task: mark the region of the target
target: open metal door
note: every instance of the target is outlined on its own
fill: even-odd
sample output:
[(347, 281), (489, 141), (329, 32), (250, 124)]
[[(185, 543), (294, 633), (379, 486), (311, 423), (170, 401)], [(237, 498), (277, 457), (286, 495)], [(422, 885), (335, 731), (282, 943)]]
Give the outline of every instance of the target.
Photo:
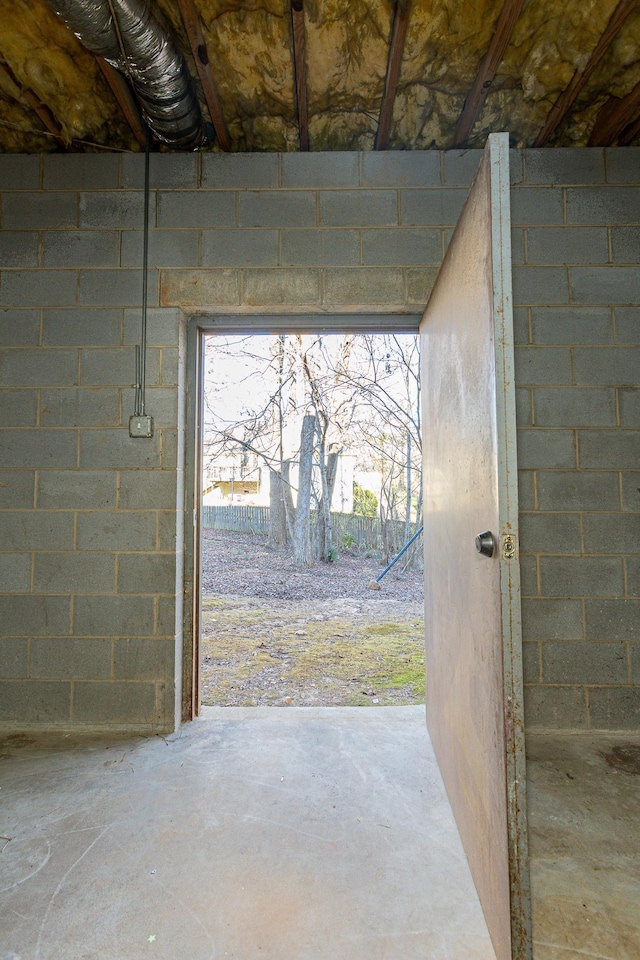
[(531, 956), (530, 898), (528, 872), (521, 655), (520, 592), (518, 553), (517, 476), (512, 320), (508, 136), (491, 134), (477, 174), (460, 217), (421, 324), (424, 449), (425, 636), (427, 675), (427, 723), (498, 960), (528, 960)]

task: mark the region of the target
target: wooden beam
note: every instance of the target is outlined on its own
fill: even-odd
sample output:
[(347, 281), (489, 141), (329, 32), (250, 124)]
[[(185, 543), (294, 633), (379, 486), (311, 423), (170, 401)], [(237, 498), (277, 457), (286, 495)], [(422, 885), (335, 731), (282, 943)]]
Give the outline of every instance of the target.
[(4, 76), (8, 88), (14, 91), (14, 99), (19, 102), (24, 101), (38, 116), (48, 133), (52, 135), (64, 150), (68, 151), (72, 148), (69, 140), (65, 137), (61, 126), (48, 106), (43, 103), (32, 90), (22, 85), (7, 62), (1, 59), (0, 64), (0, 70)]
[(615, 145), (625, 130), (637, 120), (640, 115), (640, 81), (624, 98), (611, 97), (601, 108), (597, 115), (591, 134), (588, 145), (594, 147)]
[(96, 55), (95, 58), (131, 129), (138, 144), (145, 150), (146, 138), (145, 127), (138, 104), (124, 76), (114, 68), (104, 59)]
[(291, 0), (292, 31), (293, 35), (294, 73), (295, 78), (297, 115), (299, 134), (299, 151), (309, 151), (309, 145), (307, 85), (305, 47), (306, 45), (303, 0)]
[(374, 146), (375, 150), (385, 150), (388, 144), (388, 139), (393, 113), (393, 109), (400, 72), (411, 9), (411, 0), (396, 0), (396, 7), (394, 17), (385, 82)]
[(533, 147), (541, 147), (545, 146), (568, 112), (589, 78), (607, 51), (626, 20), (636, 6), (637, 0), (620, 0), (612, 14), (603, 33), (591, 54), (583, 70), (576, 70), (570, 82), (552, 107), (545, 123), (534, 142)]
[(640, 116), (638, 116), (634, 122), (626, 128), (618, 139), (617, 144), (620, 147), (629, 145), (640, 133)]
[(455, 130), (453, 147), (459, 147), (466, 143), (481, 112), (488, 93), (512, 35), (515, 26), (526, 0), (505, 0), (497, 21), (496, 26), (487, 51), (480, 64), (475, 78), (467, 96)]
[(231, 148), (231, 142), (216, 84), (211, 71), (208, 53), (202, 29), (202, 22), (195, 4), (194, 0), (178, 0), (178, 4), (197, 69), (211, 119), (215, 129), (218, 142), (223, 151), (229, 152)]

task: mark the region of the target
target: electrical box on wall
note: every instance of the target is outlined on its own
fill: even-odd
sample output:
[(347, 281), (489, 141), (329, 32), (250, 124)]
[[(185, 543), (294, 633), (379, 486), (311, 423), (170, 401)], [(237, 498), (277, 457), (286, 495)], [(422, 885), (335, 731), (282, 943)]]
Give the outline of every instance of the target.
[(153, 418), (148, 415), (131, 415), (129, 422), (129, 433), (131, 438), (153, 438)]

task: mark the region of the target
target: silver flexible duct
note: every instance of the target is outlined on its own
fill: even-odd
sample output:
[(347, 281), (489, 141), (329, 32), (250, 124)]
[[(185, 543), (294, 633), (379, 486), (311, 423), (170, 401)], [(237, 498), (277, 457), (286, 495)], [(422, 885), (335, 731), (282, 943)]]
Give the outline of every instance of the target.
[[(100, 56), (121, 72), (130, 77), (136, 91), (146, 121), (157, 138), (166, 144), (185, 149), (197, 149), (211, 140), (210, 129), (204, 121), (185, 60), (175, 41), (151, 14), (149, 3), (144, 0), (45, 0), (48, 4), (90, 51)], [(114, 24), (110, 7), (116, 16), (118, 31)], [(121, 55), (119, 32), (126, 59)]]

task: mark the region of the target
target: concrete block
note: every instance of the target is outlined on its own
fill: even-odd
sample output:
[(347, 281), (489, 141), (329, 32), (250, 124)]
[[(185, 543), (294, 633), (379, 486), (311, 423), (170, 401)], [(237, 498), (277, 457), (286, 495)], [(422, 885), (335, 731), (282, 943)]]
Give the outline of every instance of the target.
[(376, 188), (433, 187), (439, 187), (441, 182), (440, 173), (441, 152), (437, 151), (417, 151), (366, 151), (361, 154), (362, 170), (362, 186)]
[(0, 470), (0, 509), (16, 509), (34, 507), (34, 493), (35, 473), (31, 470), (21, 470), (17, 471), (5, 469), (3, 463), (3, 469)]
[[(158, 549), (162, 551), (169, 552), (175, 557), (176, 550), (181, 548), (181, 541), (179, 541), (179, 534), (181, 534), (183, 527), (182, 522), (183, 512), (174, 510), (158, 512)], [(175, 593), (175, 581), (174, 588), (170, 591), (164, 591)]]
[(75, 193), (26, 193), (4, 194), (2, 200), (2, 214), (3, 230), (45, 230), (77, 226), (77, 197)]
[(462, 188), (445, 188), (428, 190), (409, 189), (400, 191), (401, 211), (401, 223), (405, 226), (419, 226), (423, 225), (444, 226), (455, 226), (467, 196), (467, 190)]
[(637, 302), (640, 298), (640, 291), (638, 287), (638, 271), (637, 266), (595, 266), (593, 267), (569, 267), (569, 276), (571, 301), (575, 303), (604, 304), (627, 304)]
[(157, 632), (158, 636), (174, 639), (179, 633), (181, 629), (181, 623), (178, 618), (180, 608), (176, 601), (176, 597), (160, 596), (158, 600), (158, 617)]
[(10, 267), (38, 267), (38, 260), (39, 238), (37, 233), (33, 232), (11, 231), (0, 232), (0, 262), (3, 268)]
[(580, 468), (610, 468), (615, 465), (618, 470), (634, 469), (640, 461), (640, 431), (619, 430), (581, 430), (578, 435)]
[(629, 648), (630, 652), (631, 666), (631, 678), (633, 683), (640, 684), (640, 644), (631, 644)]
[(73, 636), (152, 636), (154, 632), (154, 602), (152, 597), (128, 596), (80, 596), (76, 597), (74, 605)]
[(41, 423), (43, 427), (118, 426), (120, 422), (120, 406), (119, 393), (116, 388), (106, 389), (42, 389), (41, 394)]
[(214, 153), (205, 153), (201, 155), (202, 173), (202, 187), (209, 189), (247, 189), (274, 188), (279, 186), (279, 155), (274, 153), (238, 153), (234, 154)]
[(513, 320), (514, 342), (519, 345), (527, 345), (530, 339), (529, 330), (529, 309), (525, 307), (515, 307), (513, 310)]
[(243, 227), (307, 227), (316, 225), (316, 193), (309, 191), (249, 191), (240, 193), (238, 203), (238, 226)]
[(114, 267), (118, 265), (119, 247), (119, 235), (117, 231), (70, 230), (68, 231), (48, 231), (43, 236), (43, 250), (42, 265), (46, 267), (74, 267), (95, 266)]
[(534, 479), (535, 475), (533, 471), (518, 469), (518, 504), (520, 510), (534, 510), (535, 506), (534, 491)]
[(638, 185), (638, 172), (640, 168), (640, 147), (615, 148), (605, 149), (605, 160), (607, 172), (607, 182), (612, 183)]
[(527, 255), (529, 264), (553, 264), (608, 263), (609, 257), (608, 235), (606, 227), (541, 227), (527, 229)]
[(640, 515), (600, 513), (590, 513), (583, 516), (584, 540), (585, 552), (591, 554), (636, 554), (640, 552)]
[(379, 268), (362, 267), (364, 268), (326, 268), (325, 275), (326, 303), (331, 304), (355, 304), (392, 303), (401, 304), (404, 300), (404, 282), (403, 273), (400, 268), (383, 267)]
[(176, 508), (177, 489), (175, 472), (170, 470), (135, 470), (133, 471), (122, 471), (120, 475), (120, 507), (125, 510), (132, 509), (147, 509), (151, 508), (160, 510)]
[(162, 439), (162, 469), (182, 469), (182, 465), (184, 461), (184, 430), (164, 427), (160, 431)]
[[(133, 346), (98, 348), (94, 349), (90, 348), (82, 350), (81, 363), (81, 375), (80, 379), (83, 386), (102, 386), (109, 385), (118, 386), (131, 385), (135, 380), (135, 351)], [(157, 382), (158, 376), (158, 360), (156, 350), (147, 357), (147, 363), (149, 367), (149, 382)]]
[(640, 687), (623, 687), (617, 688), (595, 687), (589, 691), (589, 703), (590, 725), (591, 729), (620, 730), (636, 730), (640, 728)]
[(541, 675), (540, 658), (540, 645), (536, 642), (525, 642), (523, 645), (523, 677), (525, 683), (539, 683), (542, 679)]
[(66, 637), (64, 638), (46, 638), (34, 639), (31, 644), (30, 673), (31, 678), (76, 680), (81, 679), (109, 679), (112, 671), (112, 641), (107, 638), (85, 638), (79, 639)]
[(551, 307), (537, 306), (531, 308), (533, 340), (537, 345), (556, 344), (606, 344), (613, 342), (613, 321), (611, 308), (605, 307), (589, 307), (561, 306)]
[(10, 678), (21, 679), (27, 677), (28, 669), (28, 648), (29, 642), (27, 638), (0, 638), (0, 678), (5, 679)]
[(616, 338), (619, 343), (632, 343), (636, 344), (640, 343), (640, 307), (627, 307), (617, 306), (614, 311), (615, 315)]
[(527, 729), (583, 729), (588, 726), (585, 688), (576, 686), (555, 686), (539, 684), (525, 686), (524, 695), (524, 706), (525, 724)]
[(515, 187), (511, 193), (511, 220), (513, 225), (520, 226), (563, 224), (564, 220), (563, 199), (562, 189), (558, 188), (538, 187)]
[(442, 244), (440, 231), (433, 229), (407, 228), (364, 230), (362, 234), (363, 260), (364, 265), (396, 265), (403, 266), (429, 264), (439, 265), (442, 259)]
[(542, 470), (537, 473), (538, 506), (540, 510), (575, 510), (579, 511), (604, 510), (619, 510), (620, 503), (617, 473), (605, 471), (590, 472), (568, 471), (546, 471)]
[(37, 402), (37, 390), (0, 389), (0, 422), (3, 427), (16, 427), (25, 426), (32, 427), (36, 426)]
[(155, 700), (155, 685), (151, 683), (115, 682), (76, 682), (74, 686), (74, 706), (73, 717), (75, 722), (106, 725), (111, 724), (150, 724), (157, 723)]
[(41, 509), (94, 510), (114, 509), (116, 505), (117, 491), (117, 475), (114, 471), (40, 470), (38, 476), (37, 505)]
[(120, 341), (121, 313), (118, 309), (80, 308), (69, 308), (71, 309), (43, 310), (43, 329), (42, 340), (44, 346), (66, 346), (75, 345), (89, 346), (93, 345), (100, 346), (118, 345)]
[(49, 269), (47, 270), (2, 270), (0, 285), (0, 307), (9, 306), (45, 306), (50, 307), (75, 305), (77, 297), (77, 270)]
[(542, 148), (540, 149), (524, 149), (523, 153), (525, 176), (525, 182), (529, 184), (596, 184), (605, 182), (605, 174), (604, 151), (600, 148)]
[[(194, 267), (198, 266), (199, 256), (199, 233), (195, 230), (156, 230), (150, 231), (149, 242), (148, 261), (151, 266), (162, 267), (185, 266)], [(122, 243), (121, 262), (123, 267), (141, 266), (143, 261), (143, 231), (123, 231), (122, 236)]]
[(522, 607), (522, 623), (523, 637), (532, 640), (580, 640), (583, 636), (582, 605), (579, 600), (569, 599), (542, 599), (532, 598), (523, 600)]
[(40, 333), (40, 311), (35, 309), (11, 309), (5, 308), (0, 310), (0, 342), (4, 347), (13, 346), (38, 346)]
[(127, 424), (126, 428), (97, 430), (93, 429), (85, 429), (80, 432), (80, 468), (103, 468), (160, 467), (160, 447), (158, 435), (154, 433), (153, 438), (130, 438)]
[[(118, 187), (118, 162), (119, 158), (117, 153), (89, 154), (45, 154), (43, 158), (44, 175), (43, 184), (45, 190), (110, 190)], [(127, 154), (123, 154), (122, 159), (127, 158)]]
[(640, 361), (640, 347), (630, 346), (604, 346), (595, 348), (581, 347), (576, 347), (573, 353), (576, 384), (586, 384), (613, 386), (637, 386), (639, 381)]
[(564, 388), (538, 388), (534, 390), (535, 418), (537, 426), (616, 426), (616, 414), (615, 393), (613, 389), (566, 387)]
[[(152, 509), (142, 512), (106, 512), (82, 513), (78, 515), (77, 550), (96, 551), (154, 551), (156, 546), (156, 514)], [(110, 631), (115, 634), (120, 631)], [(155, 507), (153, 503), (148, 507)]]
[(543, 595), (549, 597), (612, 597), (623, 594), (623, 577), (622, 560), (618, 557), (544, 557), (540, 558), (540, 571)]
[(236, 195), (230, 192), (179, 191), (181, 192), (161, 192), (158, 196), (158, 226), (176, 228), (197, 228), (232, 227), (236, 226)]
[(476, 173), (484, 151), (480, 149), (455, 149), (443, 151), (443, 179), (445, 184), (452, 185), (470, 185)]
[(243, 283), (242, 302), (249, 305), (278, 304), (319, 304), (321, 297), (320, 271), (311, 269), (283, 269), (248, 269), (243, 272)]
[(184, 308), (200, 306), (239, 304), (239, 279), (237, 270), (214, 269), (192, 270), (164, 269), (161, 273), (160, 302), (162, 306), (179, 306)]
[(35, 429), (7, 429), (0, 431), (0, 461), (3, 467), (15, 468), (56, 468), (75, 467), (77, 463), (77, 443), (75, 432), (71, 430), (58, 430), (54, 431), (36, 428)]
[(174, 673), (175, 649), (175, 642), (173, 638), (163, 639), (117, 638), (114, 642), (114, 677), (118, 680), (139, 680), (172, 682)]
[(12, 596), (0, 596), (0, 634), (7, 637), (32, 636), (63, 636), (69, 633), (70, 615), (70, 598), (55, 596), (14, 595)]
[(640, 640), (640, 600), (632, 599), (613, 599), (603, 600), (591, 599), (586, 601), (585, 606), (586, 638), (594, 640)]
[(6, 514), (3, 520), (3, 549), (9, 551), (52, 550), (73, 550), (73, 514), (66, 512), (54, 512), (30, 509), (32, 510), (16, 510)]
[(571, 224), (618, 224), (622, 225), (637, 222), (638, 196), (637, 187), (610, 186), (571, 188), (566, 189), (566, 223)]
[(611, 227), (612, 254), (613, 262), (622, 263), (637, 264), (640, 260), (640, 227), (635, 226), (631, 227)]
[(324, 226), (388, 226), (398, 224), (398, 192), (393, 190), (355, 190), (333, 191), (325, 190), (320, 193), (320, 223)]
[(534, 597), (538, 594), (537, 571), (537, 562), (535, 556), (520, 556), (521, 592), (522, 596), (530, 597)]
[(518, 428), (518, 466), (522, 469), (561, 468), (576, 468), (576, 455), (575, 440), (573, 432), (569, 430), (558, 430), (535, 428)]
[(552, 267), (522, 266), (514, 265), (512, 273), (513, 277), (513, 297), (515, 305), (532, 304), (563, 304), (569, 302), (569, 291), (566, 268), (562, 267)]
[[(344, 229), (315, 228), (309, 229), (282, 230), (282, 264), (288, 266), (356, 265), (360, 264), (360, 233), (356, 230)], [(245, 235), (249, 232), (244, 230)]]
[(70, 715), (70, 698), (71, 684), (67, 682), (33, 681), (8, 680), (0, 683), (0, 721), (17, 721), (23, 723), (39, 723), (46, 724), (68, 722)]
[(114, 556), (102, 553), (74, 552), (70, 553), (36, 553), (34, 560), (34, 592), (39, 593), (69, 594), (90, 593), (113, 593), (115, 586), (115, 561)]
[(577, 514), (565, 513), (521, 512), (519, 517), (520, 525), (520, 545), (522, 554), (577, 554), (581, 552), (580, 519)]
[[(194, 153), (156, 153), (150, 155), (149, 172), (150, 190), (177, 188), (182, 189), (196, 188), (198, 180), (198, 155)], [(145, 165), (143, 153), (135, 154), (122, 153), (121, 158), (120, 186), (129, 189), (133, 188), (144, 189), (144, 171)]]
[[(178, 391), (176, 387), (165, 387), (150, 386), (146, 392), (146, 412), (154, 418), (154, 429), (165, 426), (175, 426), (178, 415)], [(123, 417), (123, 421), (128, 421), (129, 411), (133, 411), (135, 402), (135, 393), (134, 389), (122, 390), (122, 400), (123, 410), (127, 412)]]
[(62, 350), (52, 350), (37, 348), (3, 350), (0, 354), (0, 386), (63, 386), (77, 384), (78, 351), (74, 349)]
[(636, 388), (619, 390), (620, 422), (622, 426), (636, 427), (640, 425), (640, 390)]
[(627, 679), (627, 661), (625, 645), (621, 643), (551, 642), (542, 644), (543, 670), (543, 678), (548, 683), (591, 683), (604, 684), (625, 683)]
[(524, 231), (520, 228), (514, 228), (511, 232), (511, 260), (512, 264), (516, 264), (523, 265), (525, 262), (525, 252)]
[[(152, 308), (147, 310), (147, 342), (150, 346), (165, 345), (177, 345), (180, 340), (182, 321), (182, 313), (179, 309), (171, 308)], [(124, 310), (124, 334), (123, 343), (128, 344), (135, 344), (140, 342), (141, 330), (141, 310), (137, 308)]]
[(531, 394), (531, 390), (527, 388), (520, 388), (515, 390), (516, 408), (516, 421), (518, 426), (533, 426), (533, 421), (532, 403)]
[[(83, 305), (96, 306), (133, 306), (141, 304), (143, 276), (142, 270), (121, 268), (116, 270), (104, 269), (80, 269), (79, 274), (79, 303)], [(148, 303), (152, 306), (158, 306), (158, 272), (151, 267), (148, 276)]]
[(416, 268), (408, 268), (404, 269), (406, 290), (405, 299), (408, 304), (417, 304), (423, 307), (426, 305), (438, 275), (439, 268), (435, 266), (430, 267)]
[(118, 594), (176, 594), (176, 559), (175, 554), (132, 554), (120, 556), (118, 567)]
[[(128, 192), (116, 191), (114, 192), (86, 192), (80, 193), (79, 209), (79, 226), (84, 228), (113, 229), (142, 228), (144, 223), (144, 191)], [(156, 210), (156, 193), (150, 193), (149, 218), (151, 226), (155, 224)]]
[[(257, 229), (223, 229), (202, 231), (202, 265), (218, 267), (268, 266), (277, 266), (279, 262), (279, 235), (277, 230)], [(295, 231), (296, 234), (308, 231)]]
[(306, 187), (314, 188), (327, 187), (359, 187), (359, 156), (357, 152), (320, 152), (306, 153), (282, 153), (281, 158), (281, 184), (283, 188)]
[(516, 383), (519, 386), (529, 385), (533, 386), (548, 385), (568, 385), (572, 384), (571, 356), (569, 347), (516, 346), (514, 353), (515, 359)]
[[(178, 348), (165, 347), (160, 351), (161, 361), (161, 366), (160, 375), (162, 384), (168, 387), (177, 387), (180, 381), (181, 358)], [(174, 416), (172, 423), (175, 424), (176, 420)], [(166, 390), (164, 395), (168, 397)]]
[(626, 470), (622, 474), (622, 509), (625, 511), (640, 511), (640, 471)]
[(630, 597), (640, 597), (640, 557), (625, 557), (626, 585), (626, 595)]
[(31, 589), (31, 553), (0, 553), (0, 593), (28, 593)]
[(1, 154), (0, 159), (0, 183), (2, 190), (22, 190), (37, 189), (40, 184), (40, 156), (34, 154), (30, 155), (20, 154)]

